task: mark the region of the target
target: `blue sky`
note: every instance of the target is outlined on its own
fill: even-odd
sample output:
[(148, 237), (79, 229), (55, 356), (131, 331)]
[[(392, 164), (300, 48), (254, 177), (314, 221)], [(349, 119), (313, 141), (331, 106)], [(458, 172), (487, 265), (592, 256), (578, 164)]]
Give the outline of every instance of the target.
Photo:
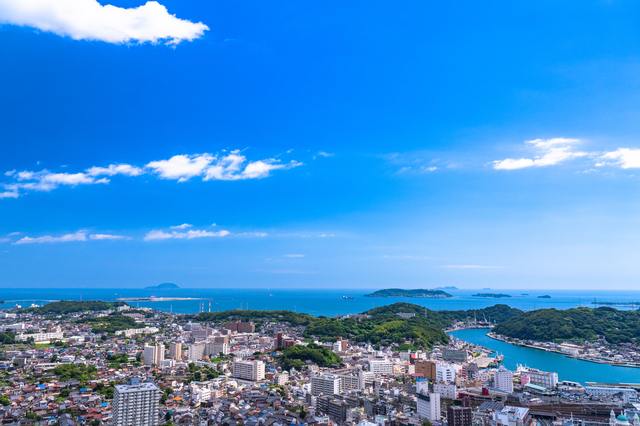
[(0, 287), (139, 287), (172, 281), (184, 287), (432, 287), (454, 285), (463, 288), (633, 288), (640, 274), (639, 180), (640, 176), (640, 27), (636, 24), (640, 3), (628, 1), (434, 2), (350, 2), (166, 1), (143, 3), (138, 1), (0, 0), (0, 146)]

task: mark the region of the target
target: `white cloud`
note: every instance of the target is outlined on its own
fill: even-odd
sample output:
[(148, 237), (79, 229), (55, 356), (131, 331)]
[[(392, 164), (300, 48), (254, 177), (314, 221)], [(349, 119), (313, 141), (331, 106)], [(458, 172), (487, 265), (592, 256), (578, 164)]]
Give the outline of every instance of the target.
[(550, 139), (537, 139), (525, 142), (531, 145), (540, 153), (532, 159), (525, 158), (515, 159), (508, 158), (506, 159), (492, 162), (494, 169), (501, 170), (508, 170), (555, 165), (568, 160), (589, 155), (587, 152), (573, 151), (571, 144), (579, 142), (579, 139), (557, 138)]
[(289, 169), (303, 164), (293, 161), (287, 164), (281, 164), (275, 158), (250, 162), (243, 168), (247, 158), (237, 150), (228, 154), (220, 157), (208, 153), (193, 155), (177, 155), (168, 160), (156, 161), (149, 163), (145, 167), (153, 169), (162, 178), (176, 180), (184, 182), (195, 176), (203, 176), (203, 181), (216, 180), (238, 180), (262, 178), (267, 177), (272, 170), (283, 169)]
[[(596, 166), (613, 165), (618, 165), (623, 169), (636, 168), (640, 168), (640, 149), (620, 148), (618, 150), (605, 153), (601, 156), (601, 162), (597, 163)], [(612, 162), (608, 162), (608, 160), (615, 160)]]
[(332, 157), (336, 154), (332, 153), (328, 153), (323, 151), (319, 151), (321, 152), (318, 152), (318, 155), (325, 157)]
[(0, 238), (0, 243), (8, 242), (11, 240), (8, 238)]
[(440, 267), (447, 268), (468, 269), (504, 269), (507, 267), (497, 266), (473, 265), (443, 265)]
[(8, 171), (4, 173), (6, 177), (7, 176), (13, 176), (11, 175), (15, 174), (16, 170), (14, 169), (9, 171)]
[(89, 239), (98, 240), (115, 240), (126, 239), (130, 239), (130, 237), (123, 236), (119, 235), (101, 234), (91, 234)]
[(176, 226), (171, 226), (170, 229), (183, 229), (191, 227), (193, 227), (193, 225), (187, 223), (183, 223), (183, 224)]
[(97, 179), (93, 176), (83, 173), (52, 173), (45, 169), (39, 172), (25, 171), (16, 173), (12, 176), (19, 182), (14, 184), (4, 185), (9, 190), (9, 194), (13, 193), (13, 195), (6, 195), (14, 198), (19, 195), (19, 190), (50, 191), (57, 188), (61, 185), (75, 186), (83, 184), (95, 184), (108, 183), (109, 179)]
[(176, 155), (168, 160), (154, 161), (149, 163), (144, 167), (153, 169), (153, 171), (159, 174), (161, 178), (175, 180), (179, 182), (184, 182), (195, 176), (202, 174), (207, 166), (216, 158), (209, 154), (199, 154), (197, 155)]
[(226, 155), (216, 155), (207, 153), (191, 155), (176, 155), (167, 160), (152, 161), (142, 168), (128, 164), (113, 164), (106, 167), (92, 167), (80, 173), (54, 173), (45, 169), (37, 172), (27, 170), (19, 172), (11, 171), (4, 174), (14, 181), (5, 183), (0, 183), (0, 187), (4, 187), (4, 191), (0, 193), (0, 198), (17, 198), (23, 193), (30, 191), (50, 191), (62, 185), (74, 186), (90, 184), (109, 183), (109, 178), (99, 176), (109, 176), (120, 175), (132, 177), (144, 174), (146, 168), (162, 179), (175, 180), (179, 182), (185, 182), (194, 177), (199, 176), (203, 181), (216, 180), (225, 180), (229, 181), (249, 179), (258, 179), (268, 177), (273, 170), (285, 170), (303, 165), (295, 160), (284, 164), (273, 158), (247, 162), (247, 158), (238, 151), (234, 150)]
[(333, 237), (336, 235), (332, 234), (321, 234), (318, 236), (322, 238), (327, 237)]
[(301, 258), (305, 256), (306, 255), (300, 254), (289, 254), (285, 255), (285, 257), (296, 258)]
[(77, 40), (95, 40), (118, 44), (136, 41), (142, 43), (147, 42), (156, 43), (161, 40), (166, 40), (167, 44), (175, 45), (185, 40), (189, 41), (201, 37), (209, 28), (201, 22), (196, 23), (180, 19), (168, 12), (166, 7), (155, 1), (149, 1), (145, 4), (136, 8), (123, 8), (110, 5), (102, 5), (95, 0), (0, 0), (0, 22), (22, 26), (28, 26)]
[(208, 237), (222, 237), (226, 236), (231, 233), (225, 230), (214, 232), (202, 230), (190, 230), (186, 232), (178, 232), (174, 231), (170, 233), (165, 232), (160, 230), (151, 230), (144, 238), (145, 241), (159, 240), (170, 239), (190, 239)]
[(34, 238), (28, 237), (24, 237), (13, 244), (47, 243), (67, 242), (76, 241), (87, 241), (86, 233), (82, 232), (77, 232), (73, 234), (68, 234), (58, 237), (46, 236)]
[(107, 167), (93, 167), (85, 171), (91, 176), (101, 176), (99, 175), (113, 176), (118, 174), (122, 174), (126, 176), (138, 176), (144, 173), (143, 169), (127, 164), (120, 164), (116, 165), (110, 165)]

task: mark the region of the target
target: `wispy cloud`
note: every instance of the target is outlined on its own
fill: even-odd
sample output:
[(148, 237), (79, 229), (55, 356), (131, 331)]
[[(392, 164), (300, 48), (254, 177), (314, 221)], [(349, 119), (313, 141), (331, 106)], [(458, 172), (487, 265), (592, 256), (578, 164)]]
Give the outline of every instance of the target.
[(190, 230), (186, 232), (165, 232), (161, 230), (153, 230), (148, 232), (144, 238), (145, 241), (163, 240), (170, 239), (189, 239), (211, 237), (223, 237), (231, 234), (230, 232), (225, 230), (214, 232), (202, 230)]
[(147, 42), (156, 43), (165, 39), (167, 44), (176, 45), (182, 41), (189, 41), (201, 37), (209, 28), (201, 22), (196, 23), (181, 19), (169, 13), (166, 7), (156, 1), (148, 1), (143, 5), (136, 8), (123, 8), (110, 5), (101, 5), (97, 0), (0, 0), (0, 22), (36, 28), (42, 31), (48, 32), (78, 40), (96, 40), (110, 43)]
[(336, 154), (332, 153), (328, 153), (323, 151), (319, 151), (318, 154), (319, 156), (326, 157), (332, 157)]
[(14, 244), (21, 244), (44, 243), (57, 243), (62, 242), (83, 241), (87, 241), (86, 232), (77, 232), (72, 234), (68, 234), (58, 237), (48, 236), (50, 235), (40, 237), (32, 238), (27, 236), (15, 242)]
[(113, 240), (132, 239), (129, 237), (120, 235), (102, 234), (91, 234), (89, 239), (98, 240)]
[(505, 269), (508, 267), (501, 266), (497, 266), (477, 265), (443, 265), (440, 267), (445, 268), (467, 269)]
[(285, 257), (296, 258), (301, 258), (306, 256), (303, 254), (288, 254), (286, 255), (285, 256)]
[(126, 164), (113, 164), (106, 167), (91, 167), (83, 172), (73, 173), (55, 173), (45, 169), (38, 172), (28, 170), (17, 172), (14, 169), (4, 174), (14, 180), (0, 184), (4, 189), (0, 194), (0, 198), (17, 198), (23, 193), (30, 191), (51, 191), (63, 185), (73, 187), (80, 185), (107, 184), (111, 181), (105, 176), (112, 177), (118, 175), (129, 177), (136, 177), (149, 172), (162, 179), (173, 180), (180, 182), (185, 182), (197, 176), (204, 181), (217, 180), (224, 180), (229, 181), (267, 178), (274, 170), (285, 170), (303, 165), (295, 161), (281, 163), (279, 159), (272, 158), (254, 161), (249, 161), (237, 149), (227, 154), (221, 155), (208, 153), (191, 155), (177, 155), (165, 160), (151, 161), (143, 167)]
[(183, 224), (175, 226), (171, 226), (170, 229), (184, 229), (189, 228), (194, 226), (192, 224), (184, 223)]
[(590, 153), (579, 151), (574, 151), (572, 145), (581, 142), (577, 139), (561, 138), (554, 138), (550, 139), (537, 139), (524, 142), (539, 153), (533, 158), (525, 158), (515, 159), (509, 158), (502, 160), (495, 161), (491, 163), (496, 170), (509, 170), (526, 168), (531, 167), (539, 167), (555, 165), (565, 161), (580, 157), (588, 156)]

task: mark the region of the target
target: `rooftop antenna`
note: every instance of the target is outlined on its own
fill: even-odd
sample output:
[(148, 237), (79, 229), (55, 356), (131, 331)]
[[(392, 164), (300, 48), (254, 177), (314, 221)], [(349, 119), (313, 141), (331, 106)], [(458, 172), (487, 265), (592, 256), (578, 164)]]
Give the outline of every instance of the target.
[(172, 314), (172, 305), (170, 305), (170, 314)]

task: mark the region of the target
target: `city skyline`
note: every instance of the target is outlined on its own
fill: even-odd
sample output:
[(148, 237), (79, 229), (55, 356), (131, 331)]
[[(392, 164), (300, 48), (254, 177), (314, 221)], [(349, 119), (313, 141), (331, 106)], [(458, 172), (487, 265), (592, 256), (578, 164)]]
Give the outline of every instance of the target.
[[(58, 9), (57, 2), (0, 0), (1, 77), (7, 82), (0, 105), (0, 287), (139, 287), (173, 281), (182, 287), (347, 288), (426, 288), (443, 287), (509, 289), (633, 289), (640, 275), (638, 209), (640, 147), (637, 104), (640, 36), (636, 29), (637, 4), (617, 2), (527, 2), (515, 5), (410, 3), (403, 8), (383, 3), (324, 4), (213, 4), (199, 1), (113, 2), (111, 9), (90, 0), (77, 1), (78, 12)], [(38, 15), (38, 7), (53, 13)]]

